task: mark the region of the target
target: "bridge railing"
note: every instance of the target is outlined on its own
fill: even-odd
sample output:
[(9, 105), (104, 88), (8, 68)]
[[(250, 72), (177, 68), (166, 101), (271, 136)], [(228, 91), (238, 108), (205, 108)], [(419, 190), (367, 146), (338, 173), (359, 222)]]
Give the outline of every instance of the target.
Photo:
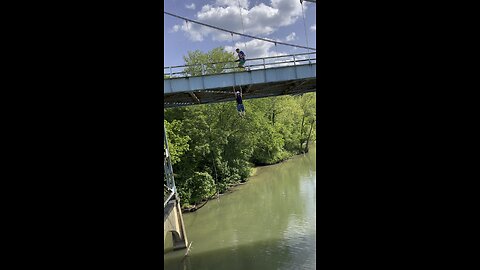
[[(212, 62), (212, 63), (189, 65), (176, 66), (164, 67), (164, 78), (170, 78), (185, 77), (207, 75), (218, 74), (242, 71), (247, 71), (237, 67), (239, 62)], [(267, 57), (247, 59), (246, 63), (244, 67), (250, 70), (256, 70), (286, 66), (292, 66), (316, 63), (316, 52), (312, 52), (308, 53), (305, 53)]]

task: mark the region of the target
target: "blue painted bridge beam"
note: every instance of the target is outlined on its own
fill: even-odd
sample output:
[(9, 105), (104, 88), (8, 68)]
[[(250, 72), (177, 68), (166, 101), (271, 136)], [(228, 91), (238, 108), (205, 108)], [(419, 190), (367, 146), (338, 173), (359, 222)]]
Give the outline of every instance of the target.
[(316, 63), (311, 63), (302, 65), (286, 66), (248, 71), (199, 76), (164, 79), (164, 103), (165, 107), (173, 107), (229, 101), (234, 100), (233, 87), (238, 90), (241, 85), (244, 99), (283, 95), (295, 94), (316, 91)]

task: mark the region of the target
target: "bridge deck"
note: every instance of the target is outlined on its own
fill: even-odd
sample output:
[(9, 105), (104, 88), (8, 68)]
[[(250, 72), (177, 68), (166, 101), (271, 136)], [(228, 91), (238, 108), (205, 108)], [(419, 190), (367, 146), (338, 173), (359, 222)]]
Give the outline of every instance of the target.
[[(200, 76), (182, 77), (175, 77), (164, 79), (164, 107), (171, 107), (186, 106), (190, 105), (231, 101), (235, 100), (233, 93), (233, 87), (238, 90), (241, 85), (243, 92), (243, 99), (247, 99), (281, 95), (296, 94), (316, 91), (316, 62), (312, 63), (315, 59), (303, 60), (275, 63), (276, 67), (265, 68), (266, 64), (262, 64), (264, 68), (254, 69), (248, 71), (224, 73)], [(300, 61), (308, 61), (308, 64), (301, 64)]]

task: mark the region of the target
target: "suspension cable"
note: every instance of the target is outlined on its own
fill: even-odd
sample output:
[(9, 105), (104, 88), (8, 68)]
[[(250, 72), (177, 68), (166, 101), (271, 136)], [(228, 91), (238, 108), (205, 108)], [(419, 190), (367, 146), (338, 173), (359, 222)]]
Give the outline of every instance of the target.
[(282, 45), (296, 47), (305, 49), (309, 49), (315, 51), (316, 51), (316, 48), (312, 48), (299, 45), (292, 44), (263, 38), (258, 37), (246, 34), (244, 34), (229, 30), (218, 27), (204, 23), (200, 22), (187, 18), (177, 15), (164, 11), (165, 14), (185, 20), (202, 25), (208, 27), (216, 29), (222, 31), (234, 34), (251, 38), (264, 41), (266, 42), (275, 43)]

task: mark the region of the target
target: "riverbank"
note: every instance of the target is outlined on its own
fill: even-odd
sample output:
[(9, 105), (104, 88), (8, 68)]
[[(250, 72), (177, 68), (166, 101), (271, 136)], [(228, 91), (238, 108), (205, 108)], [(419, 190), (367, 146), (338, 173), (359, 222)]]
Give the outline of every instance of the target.
[[(221, 196), (228, 194), (229, 194), (235, 191), (235, 187), (249, 183), (247, 179), (246, 181), (233, 184), (229, 184), (227, 190), (224, 192), (219, 194), (215, 194), (211, 197), (207, 199), (202, 201), (198, 206), (196, 205), (189, 205), (185, 207), (182, 207), (182, 213), (187, 213), (194, 212), (198, 210), (208, 203), (208, 201), (212, 200), (217, 199)], [(258, 172), (258, 168), (266, 167), (282, 163), (289, 160), (294, 158), (306, 154), (304, 153), (297, 153), (299, 154), (294, 154), (276, 162), (269, 164), (257, 164), (253, 167), (251, 168), (251, 172), (249, 178), (256, 176)], [(315, 147), (315, 142), (313, 142), (311, 146), (308, 148), (312, 147)]]
[(316, 176), (317, 172), (316, 163), (316, 148), (312, 147), (309, 153), (296, 156), (287, 161), (275, 165), (255, 168), (255, 175), (248, 179), (248, 184), (241, 185), (233, 189), (231, 193), (218, 199), (209, 201), (202, 209), (194, 213), (183, 214), (183, 219), (189, 243), (193, 242), (190, 253), (185, 257), (185, 250), (174, 251), (172, 233), (168, 234), (164, 242), (164, 269), (181, 270), (187, 269), (204, 270), (220, 269), (237, 270), (253, 269), (272, 270), (315, 269), (316, 265), (315, 253), (316, 249), (316, 227), (317, 223), (316, 210)]

